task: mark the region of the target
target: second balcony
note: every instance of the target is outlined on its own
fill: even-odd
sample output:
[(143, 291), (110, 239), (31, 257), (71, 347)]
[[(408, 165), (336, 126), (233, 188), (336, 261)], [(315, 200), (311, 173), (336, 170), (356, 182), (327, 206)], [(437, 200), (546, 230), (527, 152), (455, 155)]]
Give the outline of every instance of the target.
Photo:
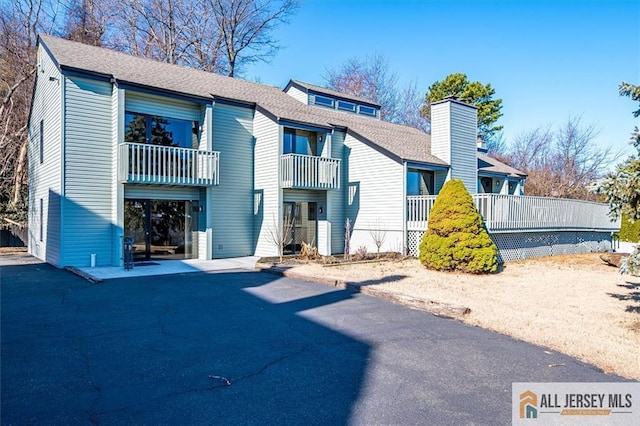
[(340, 160), (336, 159), (314, 156), (295, 154), (285, 154), (280, 156), (280, 184), (282, 188), (297, 189), (328, 190), (340, 188)]

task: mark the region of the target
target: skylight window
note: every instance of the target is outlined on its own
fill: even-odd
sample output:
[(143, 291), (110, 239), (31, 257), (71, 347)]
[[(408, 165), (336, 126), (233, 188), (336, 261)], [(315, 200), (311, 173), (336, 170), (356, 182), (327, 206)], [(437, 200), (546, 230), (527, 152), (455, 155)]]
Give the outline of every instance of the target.
[(322, 96), (316, 95), (314, 97), (314, 103), (317, 105), (325, 106), (333, 108), (334, 106), (334, 100), (330, 98)]
[(337, 109), (351, 112), (355, 112), (356, 110), (356, 104), (349, 102), (338, 100), (337, 103)]
[(363, 115), (374, 116), (376, 116), (376, 109), (371, 107), (360, 105), (359, 108), (359, 113)]

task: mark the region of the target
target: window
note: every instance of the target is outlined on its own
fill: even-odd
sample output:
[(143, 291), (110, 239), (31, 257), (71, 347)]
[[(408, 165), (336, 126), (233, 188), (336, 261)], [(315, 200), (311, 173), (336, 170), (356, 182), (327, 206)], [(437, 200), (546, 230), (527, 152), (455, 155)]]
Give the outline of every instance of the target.
[(292, 129), (285, 129), (283, 137), (283, 154), (287, 154), (316, 155), (317, 145), (317, 138), (316, 133), (302, 130)]
[(482, 192), (485, 193), (492, 193), (493, 191), (493, 186), (492, 188), (493, 183), (493, 179), (488, 177), (481, 177), (480, 180), (482, 188)]
[(132, 143), (147, 143), (155, 145), (169, 146), (187, 148), (197, 148), (199, 136), (199, 126), (197, 121), (193, 121), (145, 114), (127, 112), (125, 115), (125, 130), (124, 141)]
[(408, 170), (407, 175), (407, 195), (434, 195), (434, 172), (432, 171)]
[(43, 240), (44, 230), (44, 220), (43, 207), (44, 203), (42, 197), (40, 200), (39, 220), (40, 224), (39, 233), (39, 239), (42, 243)]
[(44, 161), (44, 120), (41, 120), (39, 126), (39, 158), (41, 165)]
[(518, 184), (516, 181), (509, 181), (508, 184), (508, 194), (511, 195), (515, 195), (515, 191)]
[(355, 112), (356, 110), (356, 106), (354, 103), (338, 100), (337, 103), (337, 109), (351, 112)]
[(363, 115), (374, 116), (376, 116), (376, 109), (371, 107), (360, 105), (359, 108), (359, 113)]
[(334, 106), (334, 100), (328, 97), (318, 95), (314, 95), (314, 102), (316, 105), (320, 105), (329, 107), (333, 108)]

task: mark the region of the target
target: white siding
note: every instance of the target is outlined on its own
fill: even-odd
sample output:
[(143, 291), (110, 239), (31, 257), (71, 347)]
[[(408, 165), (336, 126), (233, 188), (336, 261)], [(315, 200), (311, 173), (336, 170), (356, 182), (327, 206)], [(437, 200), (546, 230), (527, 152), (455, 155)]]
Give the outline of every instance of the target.
[[(41, 45), (38, 50), (38, 66), (30, 119), (28, 127), (28, 172), (29, 184), (28, 245), (29, 253), (56, 266), (62, 266), (60, 262), (62, 238), (61, 230), (62, 174), (62, 90), (63, 78), (44, 49)], [(40, 164), (40, 124), (43, 120), (44, 162)], [(42, 198), (43, 211), (40, 211), (40, 202)], [(40, 224), (40, 216), (44, 220)], [(41, 231), (43, 238), (40, 242)]]
[(125, 108), (127, 112), (135, 112), (174, 118), (187, 120), (200, 121), (202, 110), (200, 104), (172, 98), (146, 94), (127, 90), (126, 95)]
[(405, 201), (403, 196), (404, 166), (348, 134), (343, 142), (346, 148), (343, 161), (345, 181), (344, 189), (347, 193), (345, 208), (346, 217), (350, 218), (352, 227), (351, 252), (355, 251), (361, 246), (366, 246), (370, 253), (377, 250), (369, 231), (377, 229), (386, 232), (386, 241), (380, 250), (385, 251), (402, 251), (403, 243), (403, 205)]
[(270, 235), (270, 231), (281, 225), (281, 191), (279, 185), (278, 167), (281, 148), (281, 132), (278, 124), (260, 112), (256, 110), (253, 126), (255, 140), (254, 161), (254, 233), (256, 244), (254, 252), (256, 256), (274, 256), (278, 254), (278, 249)]
[(432, 105), (431, 137), (432, 154), (450, 164), (449, 179), (461, 179), (468, 191), (473, 194), (477, 192), (477, 112), (475, 108), (458, 102), (446, 101)]
[[(327, 194), (327, 201), (329, 206), (329, 217), (327, 218), (331, 227), (331, 250), (333, 254), (339, 253), (343, 253), (344, 249), (345, 202), (347, 190), (346, 170), (345, 169), (346, 165), (343, 159), (342, 164), (342, 176), (341, 189), (328, 191)], [(343, 158), (345, 133), (336, 131), (331, 136), (331, 157), (341, 159)]]
[[(253, 109), (216, 104), (213, 110), (213, 149), (220, 152), (220, 184), (212, 189), (213, 211), (207, 214), (212, 214), (213, 250), (213, 258), (223, 258), (253, 255), (254, 246), (253, 239), (253, 177), (250, 169), (253, 164)], [(277, 161), (272, 168), (277, 169)]]
[(288, 94), (297, 100), (303, 103), (308, 104), (309, 102), (309, 98), (306, 92), (303, 91), (296, 87), (292, 86), (290, 86), (286, 92)]
[(113, 191), (112, 184), (113, 141), (112, 128), (112, 88), (109, 83), (79, 78), (67, 78), (65, 89), (65, 189), (63, 234), (65, 235), (63, 265), (86, 266), (90, 265), (90, 254), (97, 254), (97, 266), (111, 265), (113, 257), (112, 246)]

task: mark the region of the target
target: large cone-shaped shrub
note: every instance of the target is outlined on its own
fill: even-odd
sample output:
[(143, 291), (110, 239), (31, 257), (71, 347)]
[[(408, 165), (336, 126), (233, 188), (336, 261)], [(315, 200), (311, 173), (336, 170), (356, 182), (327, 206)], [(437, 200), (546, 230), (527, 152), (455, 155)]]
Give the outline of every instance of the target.
[(498, 253), (496, 248), (483, 224), (482, 218), (477, 210), (472, 198), (460, 180), (455, 179), (447, 182), (443, 187), (436, 199), (428, 220), (428, 227), (420, 245), (420, 260), (427, 268), (444, 271), (461, 271), (469, 273), (486, 273), (496, 271), (498, 266)]

